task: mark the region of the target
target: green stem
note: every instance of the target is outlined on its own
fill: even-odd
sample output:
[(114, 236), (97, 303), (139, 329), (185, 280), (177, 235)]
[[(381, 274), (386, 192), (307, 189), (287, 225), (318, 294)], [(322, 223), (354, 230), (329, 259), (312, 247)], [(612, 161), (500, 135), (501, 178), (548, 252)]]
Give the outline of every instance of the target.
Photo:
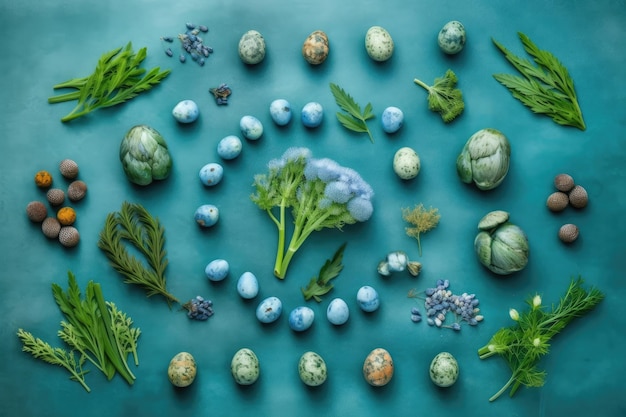
[(515, 382), (515, 375), (513, 375), (501, 389), (488, 400), (491, 402), (492, 402), (496, 400), (501, 395), (510, 387), (513, 382)]
[(74, 92), (68, 93), (60, 95), (54, 96), (48, 98), (48, 103), (53, 104), (70, 101), (77, 100), (80, 96), (80, 91), (76, 91)]
[(284, 279), (285, 275), (286, 274), (279, 272), (282, 271), (284, 258), (285, 236), (285, 204), (283, 199), (280, 206), (280, 217), (278, 221), (270, 212), (270, 215), (274, 221), (277, 225), (278, 231), (278, 240), (277, 247), (275, 264), (274, 269), (274, 274), (280, 279)]

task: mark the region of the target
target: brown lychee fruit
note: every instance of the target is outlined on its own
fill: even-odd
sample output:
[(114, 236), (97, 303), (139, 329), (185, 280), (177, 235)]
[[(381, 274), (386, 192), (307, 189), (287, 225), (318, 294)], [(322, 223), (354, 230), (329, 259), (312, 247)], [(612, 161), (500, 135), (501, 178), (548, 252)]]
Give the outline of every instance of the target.
[(68, 189), (68, 196), (70, 200), (75, 202), (80, 200), (85, 197), (87, 191), (87, 187), (86, 183), (80, 180), (76, 180), (69, 184)]
[(74, 161), (70, 159), (65, 159), (60, 162), (59, 167), (62, 176), (68, 179), (75, 179), (78, 175), (78, 164)]
[(47, 191), (46, 196), (49, 203), (53, 206), (57, 206), (63, 204), (65, 200), (65, 193), (63, 190), (56, 188), (52, 188)]
[(60, 222), (54, 217), (47, 217), (42, 224), (42, 231), (45, 236), (52, 239), (56, 239), (59, 235), (60, 230), (61, 226)]
[(575, 185), (573, 177), (568, 174), (561, 173), (555, 176), (554, 180), (554, 184), (557, 190), (564, 192), (569, 192)]
[(47, 209), (44, 203), (40, 201), (33, 201), (27, 204), (26, 211), (27, 215), (30, 220), (38, 223), (43, 221), (47, 216)]
[(63, 226), (60, 230), (58, 237), (61, 244), (66, 247), (74, 247), (79, 243), (80, 237), (78, 230), (72, 226)]
[(579, 229), (576, 225), (572, 224), (564, 224), (559, 230), (558, 236), (561, 241), (565, 243), (572, 243), (578, 238), (579, 234)]
[(568, 206), (569, 202), (569, 198), (567, 194), (560, 191), (558, 191), (553, 193), (548, 197), (547, 202), (547, 206), (551, 211), (555, 212), (559, 212), (563, 210)]
[(588, 195), (586, 189), (579, 185), (575, 185), (569, 193), (569, 201), (572, 206), (579, 209), (585, 207), (588, 203)]

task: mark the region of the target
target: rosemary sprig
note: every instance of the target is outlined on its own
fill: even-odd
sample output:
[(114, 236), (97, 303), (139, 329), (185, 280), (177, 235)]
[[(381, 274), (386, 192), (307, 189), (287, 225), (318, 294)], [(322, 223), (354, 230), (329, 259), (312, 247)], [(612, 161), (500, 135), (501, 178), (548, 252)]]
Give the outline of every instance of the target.
[[(124, 202), (120, 211), (108, 214), (98, 242), (98, 247), (104, 252), (113, 268), (124, 277), (124, 282), (141, 286), (147, 291), (147, 296), (162, 295), (170, 305), (172, 302), (180, 304), (179, 300), (167, 290), (165, 272), (168, 262), (166, 255), (164, 229), (157, 218), (153, 217), (142, 205)], [(147, 266), (128, 252), (126, 244), (130, 244), (146, 257)]]
[(333, 286), (330, 282), (332, 279), (336, 278), (343, 269), (342, 259), (346, 244), (344, 242), (334, 254), (332, 259), (327, 259), (319, 272), (318, 277), (313, 277), (306, 288), (301, 288), (302, 294), (307, 301), (313, 298), (318, 302), (321, 302), (321, 296), (326, 294), (332, 290)]
[(549, 352), (550, 340), (561, 331), (575, 318), (581, 317), (590, 311), (603, 300), (604, 294), (596, 288), (592, 287), (587, 290), (582, 287), (583, 282), (582, 278), (572, 279), (567, 290), (557, 306), (552, 306), (551, 312), (543, 309), (541, 297), (536, 295), (526, 301), (531, 310), (521, 313), (514, 309), (509, 310), (510, 317), (516, 322), (513, 326), (500, 329), (493, 335), (489, 343), (479, 349), (478, 354), (481, 360), (499, 354), (507, 363), (511, 369), (512, 375), (502, 388), (489, 399), (493, 401), (510, 388), (510, 394), (511, 398), (522, 384), (528, 387), (540, 387), (545, 383), (546, 372), (538, 369), (537, 365), (540, 359)]
[(336, 114), (337, 118), (342, 125), (348, 129), (358, 133), (368, 133), (371, 143), (375, 142), (366, 122), (368, 120), (374, 117), (372, 104), (368, 102), (362, 112), (360, 105), (346, 92), (340, 87), (334, 83), (330, 83), (330, 89), (338, 106), (348, 114), (337, 112)]
[(508, 88), (512, 95), (535, 113), (549, 115), (557, 124), (572, 126), (582, 130), (586, 128), (578, 101), (573, 81), (567, 69), (554, 55), (547, 51), (541, 50), (524, 34), (519, 31), (518, 35), (527, 53), (534, 58), (535, 66), (531, 60), (518, 57), (514, 55), (494, 39), (491, 40), (523, 77), (506, 74), (494, 74), (494, 78), (503, 85)]
[(146, 74), (146, 69), (139, 67), (147, 55), (147, 48), (141, 48), (137, 53), (133, 52), (131, 41), (125, 47), (121, 47), (105, 53), (100, 58), (93, 73), (87, 77), (73, 79), (54, 85), (53, 89), (73, 88), (78, 91), (71, 92), (48, 98), (48, 102), (52, 104), (69, 101), (77, 100), (76, 107), (67, 115), (60, 120), (63, 122), (68, 122), (85, 115), (99, 108), (115, 106), (129, 100), (159, 84), (172, 71), (168, 70), (161, 71), (159, 67), (152, 68)]

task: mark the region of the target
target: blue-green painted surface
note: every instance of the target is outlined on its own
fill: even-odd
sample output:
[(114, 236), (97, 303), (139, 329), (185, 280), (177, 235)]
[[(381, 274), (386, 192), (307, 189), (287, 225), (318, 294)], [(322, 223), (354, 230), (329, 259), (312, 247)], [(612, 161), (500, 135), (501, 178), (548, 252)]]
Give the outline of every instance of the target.
[[(0, 86), (2, 262), (0, 285), (0, 396), (4, 416), (232, 416), (255, 415), (324, 416), (553, 416), (626, 415), (622, 378), (626, 371), (623, 330), (625, 251), (625, 125), (626, 5), (624, 1), (344, 1), (186, 1), (4, 1), (0, 4), (2, 51)], [(360, 172), (375, 190), (375, 214), (368, 223), (315, 233), (295, 257), (284, 282), (272, 277), (276, 238), (273, 223), (249, 200), (253, 175), (264, 171), (266, 162), (293, 145), (310, 147), (317, 157), (329, 157)], [(135, 386), (129, 387), (118, 377), (109, 382), (94, 369), (88, 376), (89, 395), (62, 370), (21, 353), (16, 331), (21, 327), (60, 347), (56, 332), (62, 318), (49, 291), (52, 282), (65, 286), (67, 270), (73, 271), (83, 287), (89, 279), (101, 282), (105, 296), (127, 312), (142, 330)], [(510, 324), (508, 309), (524, 307), (523, 300), (537, 290), (547, 303), (557, 302), (572, 276), (580, 275), (607, 293), (603, 305), (553, 340), (551, 354), (540, 364), (549, 373), (544, 388), (520, 390), (513, 399), (504, 396), (494, 403), (486, 401), (510, 376), (500, 359), (479, 360), (476, 352), (498, 328)], [(215, 315), (207, 322), (192, 322), (157, 298), (147, 299), (142, 291), (122, 283), (96, 245), (106, 214), (117, 210), (124, 201), (142, 203), (166, 228), (169, 290), (183, 300), (200, 294), (214, 301)], [(490, 42), (492, 36), (516, 53), (524, 53), (515, 32), (522, 31), (565, 63), (574, 79), (588, 129), (583, 132), (530, 113), (491, 77), (493, 73), (514, 71)], [(149, 48), (145, 65), (173, 69), (162, 85), (130, 102), (64, 125), (59, 121), (73, 104), (48, 105), (54, 83), (90, 74), (100, 54), (129, 42)], [(76, 159), (89, 189), (87, 199), (75, 205), (82, 242), (72, 251), (46, 239), (24, 213), (28, 201), (46, 198), (33, 184), (34, 173), (44, 168), (56, 174), (57, 185), (65, 186), (56, 166), (64, 158)], [(509, 277), (493, 276), (477, 262), (472, 245), (480, 217), (495, 209), (505, 209), (530, 238), (531, 254), (527, 269)], [(506, 133), (512, 145), (512, 167), (501, 187), (484, 193), (457, 180), (454, 163), (468, 136), (487, 126)], [(476, 292), (486, 321), (474, 328), (465, 325), (460, 333), (410, 322), (410, 308), (419, 304), (405, 296), (411, 288), (424, 289), (439, 279), (450, 279), (453, 292)], [(127, 129), (144, 122), (164, 134), (174, 159), (174, 170), (168, 180), (142, 189), (127, 182), (117, 156), (120, 142)], [(312, 329), (296, 335), (286, 324), (289, 310), (305, 303), (299, 291), (343, 242), (347, 242), (343, 271), (322, 303), (308, 302), (317, 315)], [(261, 119), (266, 131), (258, 142), (245, 141), (242, 156), (225, 164), (224, 181), (214, 188), (204, 188), (197, 175), (203, 164), (219, 161), (215, 146), (222, 137), (239, 133), (239, 119), (248, 113)], [(456, 72), (466, 100), (466, 113), (448, 126), (427, 109), (425, 93), (412, 79), (432, 80), (450, 68)], [(181, 33), (188, 20), (211, 28), (204, 41), (215, 49), (204, 67), (166, 57), (159, 37)], [(376, 143), (343, 129), (333, 116), (337, 109), (327, 84), (337, 82), (363, 104), (371, 102), (378, 117), (370, 123)], [(555, 174), (567, 172), (589, 191), (590, 203), (584, 210), (552, 214), (544, 206)], [(416, 242), (405, 234), (400, 208), (421, 204), (440, 208), (441, 225), (422, 237), (423, 256), (418, 258)], [(367, 385), (360, 373), (364, 358), (377, 346), (389, 350), (397, 370), (389, 386), (376, 389)], [(193, 353), (199, 366), (197, 381), (185, 390), (172, 389), (165, 372), (170, 359), (181, 350)], [(241, 347), (252, 348), (261, 362), (261, 378), (250, 387), (237, 386), (230, 374), (230, 359)], [(452, 352), (460, 364), (460, 378), (452, 388), (438, 390), (427, 377), (430, 361), (440, 351)], [(366, 30), (376, 24), (388, 29), (397, 47), (390, 62), (376, 63), (369, 59), (362, 44)], [(382, 280), (375, 266), (389, 251), (401, 249), (424, 265), (417, 279), (401, 273)], [(314, 390), (299, 382), (297, 366), (301, 353), (315, 350), (328, 363), (328, 381)], [(237, 54), (238, 39), (251, 28), (264, 34), (268, 50), (264, 63), (254, 67), (243, 66)], [(467, 46), (458, 56), (447, 56), (438, 51), (437, 31), (449, 20), (461, 20), (468, 31)], [(300, 48), (307, 35), (318, 28), (328, 33), (332, 52), (323, 66), (311, 67), (301, 57)], [(403, 145), (413, 147), (422, 159), (422, 171), (414, 181), (401, 182), (390, 167), (394, 152)], [(257, 303), (271, 294), (281, 298), (286, 312), (275, 325), (262, 326), (253, 314)], [(352, 309), (349, 323), (336, 329), (325, 320), (325, 307), (333, 297), (343, 297)], [(373, 285), (381, 295), (382, 307), (372, 315), (359, 312), (355, 296), (360, 285)], [(170, 114), (174, 105), (185, 98), (198, 102), (202, 116), (193, 125), (179, 125)], [(300, 110), (308, 101), (319, 101), (327, 111), (322, 126), (310, 131), (299, 122)], [(272, 124), (268, 104), (278, 97), (291, 101), (295, 118), (285, 129)], [(236, 279), (247, 270), (258, 276), (261, 288), (257, 299), (246, 303), (236, 294)], [(397, 106), (405, 112), (405, 126), (395, 135), (384, 134), (379, 119), (386, 106)], [(192, 215), (200, 204), (214, 204), (222, 211), (218, 225), (205, 231), (197, 227)], [(216, 257), (229, 260), (231, 275), (221, 284), (205, 279), (204, 266)], [(582, 236), (571, 247), (560, 243), (555, 234), (562, 223), (578, 224)], [(217, 106), (207, 90), (224, 82), (234, 89), (228, 106)]]

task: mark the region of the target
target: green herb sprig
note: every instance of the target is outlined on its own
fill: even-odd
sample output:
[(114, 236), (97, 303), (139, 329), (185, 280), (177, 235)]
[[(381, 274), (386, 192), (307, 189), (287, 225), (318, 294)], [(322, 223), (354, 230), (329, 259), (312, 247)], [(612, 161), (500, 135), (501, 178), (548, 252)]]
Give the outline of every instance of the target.
[(514, 309), (509, 310), (510, 317), (516, 322), (513, 326), (502, 328), (493, 335), (489, 343), (479, 349), (478, 354), (481, 360), (498, 354), (506, 361), (512, 372), (511, 377), (501, 389), (488, 400), (494, 401), (509, 388), (511, 398), (522, 384), (528, 387), (540, 387), (545, 383), (546, 372), (538, 369), (537, 365), (540, 359), (549, 352), (550, 340), (570, 323), (574, 319), (582, 316), (590, 311), (603, 300), (604, 294), (595, 287), (584, 289), (582, 277), (571, 280), (568, 288), (558, 305), (547, 311), (542, 305), (541, 297), (537, 294), (526, 301), (531, 310), (521, 313)]
[(68, 122), (90, 113), (99, 108), (110, 107), (123, 103), (152, 88), (161, 82), (172, 71), (168, 70), (161, 71), (159, 67), (155, 67), (146, 72), (146, 69), (139, 67), (147, 55), (147, 48), (141, 48), (137, 53), (133, 52), (131, 41), (124, 47), (118, 48), (103, 54), (99, 60), (93, 73), (87, 77), (73, 79), (54, 85), (53, 89), (73, 88), (77, 91), (48, 98), (48, 102), (52, 104), (77, 100), (76, 107), (68, 114), (61, 119), (62, 122)]
[(405, 221), (412, 225), (412, 227), (406, 227), (405, 230), (407, 235), (416, 239), (418, 244), (418, 251), (420, 257), (422, 255), (421, 238), (421, 234), (429, 231), (437, 227), (440, 219), (440, 215), (437, 208), (430, 207), (429, 209), (425, 209), (424, 205), (420, 203), (420, 204), (411, 209), (407, 208), (402, 208), (402, 216)]
[(584, 131), (586, 128), (578, 101), (573, 80), (565, 66), (550, 52), (539, 49), (527, 36), (519, 31), (518, 35), (526, 52), (533, 57), (535, 64), (529, 60), (515, 56), (501, 44), (494, 39), (492, 40), (496, 47), (503, 53), (505, 57), (518, 71), (523, 77), (506, 74), (494, 74), (494, 78), (508, 89), (512, 95), (535, 113), (549, 115), (557, 124), (572, 126)]
[(321, 268), (317, 277), (313, 277), (306, 288), (301, 288), (304, 297), (307, 301), (313, 298), (318, 302), (321, 302), (321, 297), (332, 290), (333, 286), (330, 282), (332, 279), (336, 278), (343, 269), (342, 259), (346, 244), (344, 242), (334, 254), (332, 259), (327, 259), (323, 266)]
[[(167, 255), (165, 248), (165, 231), (158, 219), (152, 216), (142, 205), (124, 202), (120, 211), (108, 214), (98, 242), (98, 247), (104, 252), (113, 268), (124, 277), (126, 283), (137, 285), (145, 289), (148, 297), (155, 295), (161, 295), (167, 300), (168, 304), (175, 303), (181, 304), (179, 300), (167, 290), (165, 271), (168, 264)], [(146, 258), (147, 265), (129, 253), (126, 244), (130, 244)]]
[(462, 91), (456, 87), (458, 80), (457, 76), (452, 70), (448, 69), (443, 77), (436, 77), (432, 86), (418, 79), (414, 79), (414, 83), (424, 88), (428, 93), (428, 106), (431, 111), (439, 113), (442, 119), (445, 123), (449, 123), (459, 116), (464, 110), (465, 106)]
[(333, 83), (330, 83), (330, 88), (336, 102), (339, 107), (347, 113), (336, 112), (336, 117), (343, 126), (352, 131), (359, 133), (367, 133), (372, 143), (375, 142), (367, 124), (366, 121), (375, 117), (372, 105), (369, 101), (362, 111), (360, 106), (347, 92), (337, 85)]

